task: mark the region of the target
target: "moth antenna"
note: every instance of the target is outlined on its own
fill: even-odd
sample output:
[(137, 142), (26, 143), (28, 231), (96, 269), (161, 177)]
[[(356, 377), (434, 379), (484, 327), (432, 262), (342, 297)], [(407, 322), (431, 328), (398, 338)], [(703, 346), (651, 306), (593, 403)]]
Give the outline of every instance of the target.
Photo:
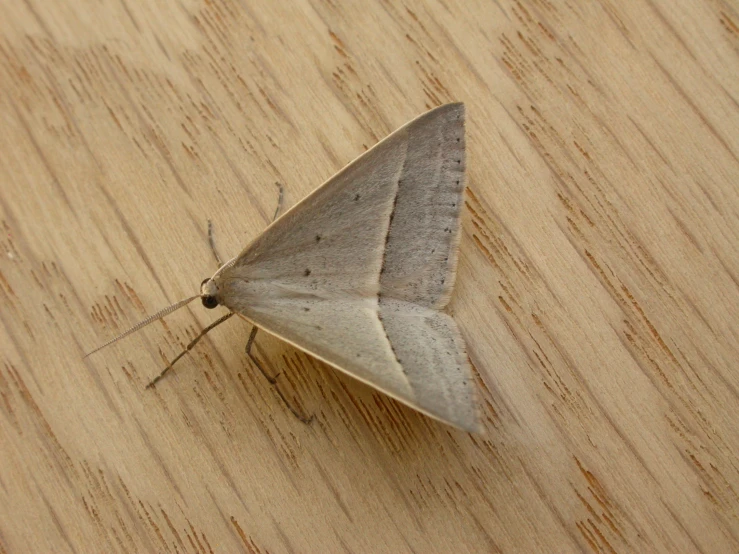
[(84, 355), (83, 359), (114, 343), (127, 336), (137, 331), (153, 322), (158, 320), (184, 306), (196, 299), (200, 297), (200, 295), (196, 295), (189, 298), (182, 300), (171, 305), (148, 317), (104, 344), (98, 347)]

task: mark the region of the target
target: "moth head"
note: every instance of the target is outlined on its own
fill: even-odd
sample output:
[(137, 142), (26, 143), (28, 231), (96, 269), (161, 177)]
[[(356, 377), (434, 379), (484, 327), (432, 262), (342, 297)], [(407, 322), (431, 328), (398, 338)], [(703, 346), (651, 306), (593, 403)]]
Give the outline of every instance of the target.
[(155, 314), (148, 317), (104, 344), (87, 353), (84, 358), (115, 342), (160, 319), (178, 309), (188, 304), (195, 299), (200, 298), (205, 308), (212, 309), (216, 307), (220, 304), (218, 297), (218, 287), (213, 277), (202, 281), (199, 294), (179, 301), (161, 310)]
[(212, 278), (203, 280), (201, 284), (200, 296), (203, 306), (208, 309), (213, 309), (219, 305), (219, 301), (217, 297), (218, 293), (218, 288), (215, 282)]

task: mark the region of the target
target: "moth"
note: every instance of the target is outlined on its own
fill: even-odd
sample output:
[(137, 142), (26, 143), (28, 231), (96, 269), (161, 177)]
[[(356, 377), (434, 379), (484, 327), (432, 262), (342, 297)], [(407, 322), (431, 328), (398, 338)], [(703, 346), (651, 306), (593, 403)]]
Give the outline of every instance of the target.
[(434, 108), (400, 128), (360, 156), (276, 220), (237, 256), (222, 265), (211, 278), (202, 281), (199, 294), (181, 301), (144, 320), (100, 348), (131, 333), (198, 298), (207, 309), (223, 306), (230, 312), (203, 330), (203, 334), (235, 313), (256, 327), (265, 331), (341, 371), (427, 415), (467, 431), (479, 431), (474, 381), (463, 340), (453, 319), (442, 311), (449, 301), (455, 279), (465, 183), (465, 108), (460, 102)]

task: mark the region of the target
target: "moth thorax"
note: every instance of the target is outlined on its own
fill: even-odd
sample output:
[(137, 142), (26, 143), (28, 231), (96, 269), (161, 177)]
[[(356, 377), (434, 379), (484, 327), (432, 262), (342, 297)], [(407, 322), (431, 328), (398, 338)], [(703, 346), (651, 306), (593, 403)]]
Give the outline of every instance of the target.
[(209, 309), (212, 309), (218, 306), (219, 302), (217, 298), (218, 291), (218, 287), (213, 279), (206, 279), (201, 284), (200, 296), (203, 306)]

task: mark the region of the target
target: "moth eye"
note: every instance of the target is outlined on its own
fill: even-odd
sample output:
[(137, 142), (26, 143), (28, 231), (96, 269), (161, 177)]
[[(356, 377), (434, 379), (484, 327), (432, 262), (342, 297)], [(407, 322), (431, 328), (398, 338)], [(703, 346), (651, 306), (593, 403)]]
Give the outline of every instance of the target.
[(213, 309), (218, 306), (219, 302), (215, 296), (203, 296), (202, 299), (202, 303), (205, 308), (209, 309)]

